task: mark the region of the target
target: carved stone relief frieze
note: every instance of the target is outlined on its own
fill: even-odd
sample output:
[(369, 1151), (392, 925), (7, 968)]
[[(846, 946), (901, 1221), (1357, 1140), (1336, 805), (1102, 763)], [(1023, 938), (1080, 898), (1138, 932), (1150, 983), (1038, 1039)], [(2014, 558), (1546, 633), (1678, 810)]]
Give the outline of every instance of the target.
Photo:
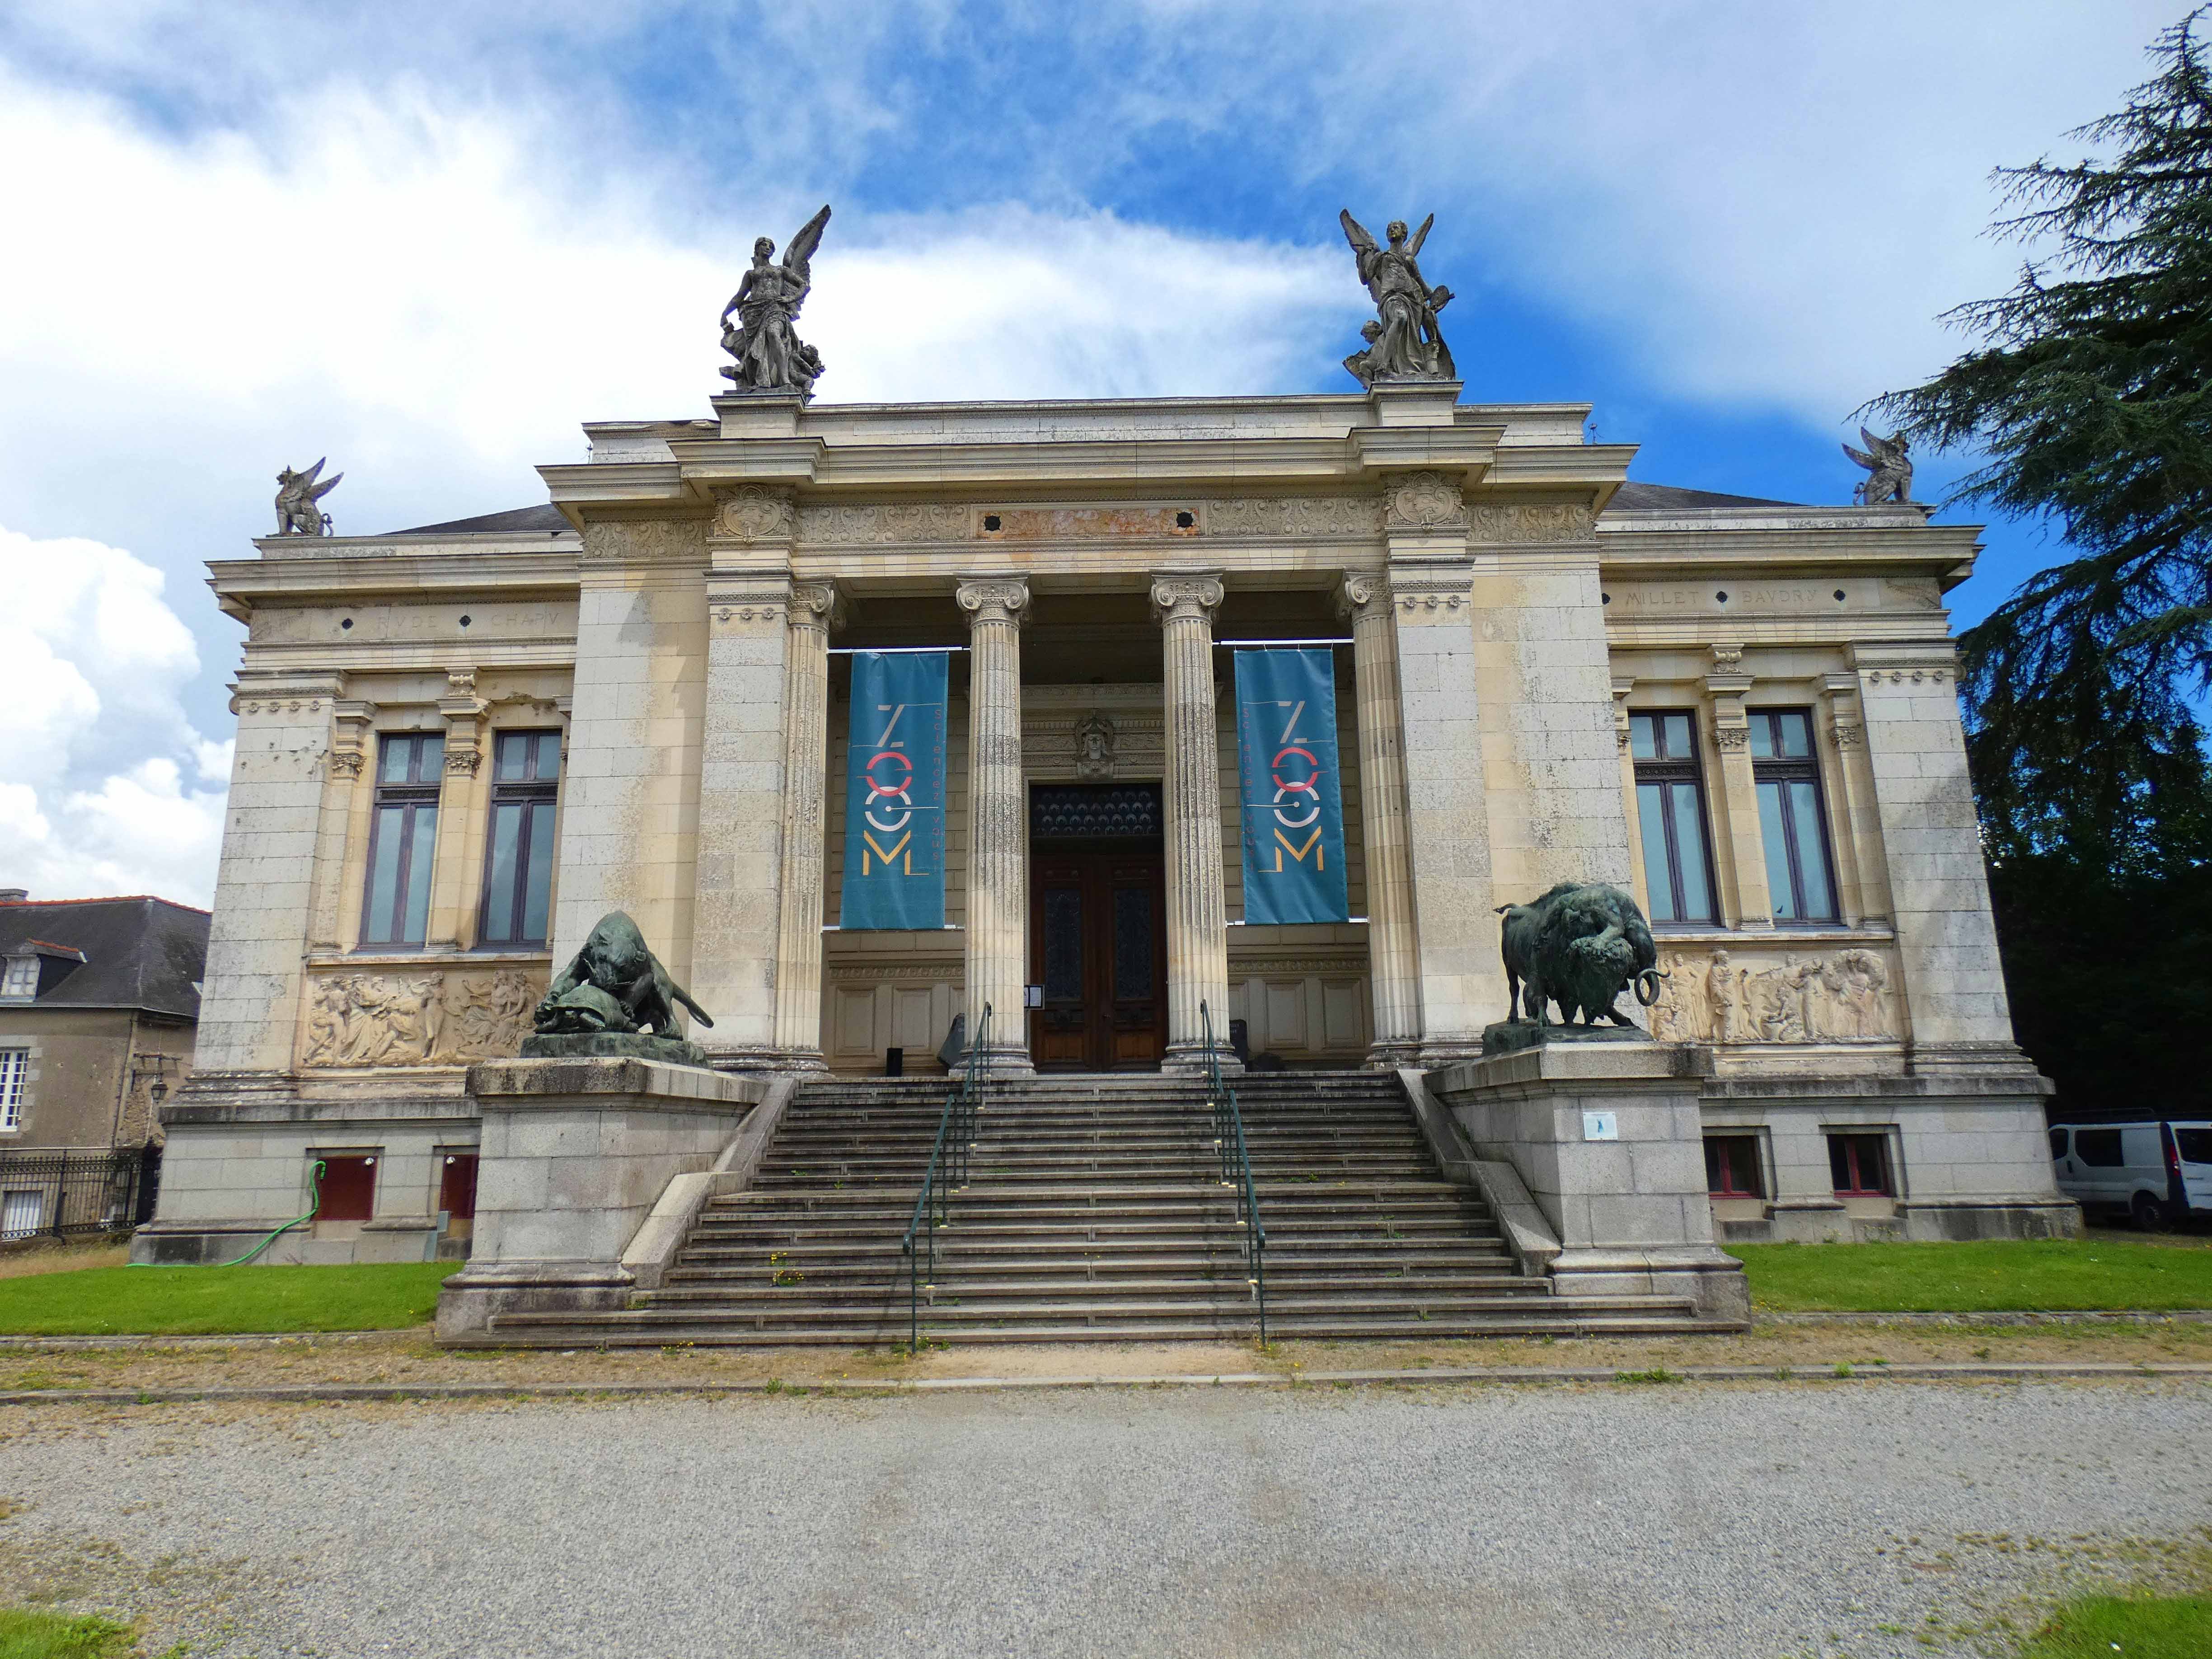
[(1348, 497), (1279, 497), (1235, 498), (1213, 501), (1207, 511), (1206, 528), (1212, 535), (1320, 538), (1372, 538), (1382, 529), (1382, 502), (1372, 496)]
[(692, 560), (704, 563), (706, 523), (702, 520), (594, 520), (586, 526), (581, 552), (585, 560), (636, 562)]
[(532, 1013), (549, 980), (545, 968), (430, 969), (417, 972), (374, 970), (319, 973), (309, 983), (301, 1054), (302, 1066), (319, 1068), (395, 1066), (452, 1064), (514, 1056), (532, 1029)]
[(832, 545), (940, 543), (970, 539), (973, 534), (971, 510), (965, 505), (912, 504), (854, 506), (802, 506), (798, 511), (798, 538), (802, 543)]
[(1487, 502), (1471, 505), (1467, 511), (1471, 540), (1486, 543), (1538, 543), (1585, 539), (1595, 535), (1595, 515), (1588, 503), (1562, 502), (1504, 503)]
[(1662, 949), (1662, 995), (1650, 1013), (1652, 1035), (1666, 1041), (1728, 1043), (1827, 1043), (1892, 1040), (1896, 1031), (1888, 997), (1889, 973), (1878, 952), (1860, 947), (1814, 954), (1790, 951), (1751, 955), (1723, 949)]

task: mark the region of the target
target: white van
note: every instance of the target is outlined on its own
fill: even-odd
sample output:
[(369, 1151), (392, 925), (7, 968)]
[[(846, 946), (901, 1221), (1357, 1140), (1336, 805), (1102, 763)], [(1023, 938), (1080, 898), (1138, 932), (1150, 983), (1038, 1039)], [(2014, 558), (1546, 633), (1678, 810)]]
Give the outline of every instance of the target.
[(2088, 1209), (2125, 1210), (2146, 1231), (2175, 1224), (2190, 1216), (2212, 1216), (2212, 1121), (2154, 1121), (2128, 1123), (2058, 1125), (2049, 1129), (2056, 1182), (2061, 1191)]

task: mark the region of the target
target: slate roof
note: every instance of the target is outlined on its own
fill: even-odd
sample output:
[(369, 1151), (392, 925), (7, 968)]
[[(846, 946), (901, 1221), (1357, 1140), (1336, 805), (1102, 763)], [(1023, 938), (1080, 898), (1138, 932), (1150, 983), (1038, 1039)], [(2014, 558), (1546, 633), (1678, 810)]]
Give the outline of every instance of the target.
[(556, 507), (544, 504), (383, 533), (393, 535), (454, 535), (475, 533), (573, 532), (573, 527)]
[(1795, 506), (1798, 504), (1773, 500), (1628, 481), (1621, 485), (1607, 505), (1607, 511), (1662, 511), (1739, 507)]
[[(1609, 503), (1607, 511), (1658, 511), (1796, 505), (1778, 501), (1630, 481), (1622, 485)], [(385, 533), (394, 535), (459, 535), (480, 533), (566, 532), (573, 528), (558, 509), (549, 503)]]
[(0, 955), (33, 942), (79, 951), (86, 960), (51, 981), (37, 999), (36, 1006), (125, 1007), (196, 1019), (200, 1007), (198, 983), (204, 975), (210, 913), (151, 896), (52, 901), (0, 901)]

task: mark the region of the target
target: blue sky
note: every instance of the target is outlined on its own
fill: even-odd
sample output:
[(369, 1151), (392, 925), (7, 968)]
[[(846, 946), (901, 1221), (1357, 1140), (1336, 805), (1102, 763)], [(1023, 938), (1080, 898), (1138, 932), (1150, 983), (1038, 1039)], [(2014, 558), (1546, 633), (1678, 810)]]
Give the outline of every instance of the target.
[[(209, 891), (220, 823), (238, 629), (214, 611), (201, 567), (270, 529), (273, 472), (327, 453), (346, 480), (327, 502), (342, 531), (374, 532), (542, 500), (533, 464), (580, 459), (581, 420), (699, 415), (717, 385), (714, 319), (759, 232), (782, 239), (823, 200), (836, 205), (805, 327), (829, 362), (823, 399), (1340, 391), (1364, 304), (1334, 219), (1437, 216), (1423, 267), (1456, 291), (1447, 328), (1472, 398), (1591, 401), (1602, 438), (1642, 445), (1635, 477), (1807, 501), (1845, 501), (1858, 475), (1838, 449), (1862, 400), (1932, 374), (1965, 343), (1933, 320), (1946, 307), (2009, 286), (2020, 252), (1987, 241), (1990, 167), (2069, 149), (2062, 133), (2115, 106), (2179, 6), (2117, 0), (1920, 3), (1272, 3), (890, 4), (319, 4), (15, 0), (0, 10), (0, 198), (15, 242), (0, 269), (0, 551), (15, 596), (0, 646), (33, 684), (0, 757), (0, 878), (45, 891)], [(2029, 526), (1994, 525), (1981, 573), (1953, 599), (1963, 623), (2061, 550)], [(1964, 461), (1923, 457), (1921, 494), (1941, 495)]]

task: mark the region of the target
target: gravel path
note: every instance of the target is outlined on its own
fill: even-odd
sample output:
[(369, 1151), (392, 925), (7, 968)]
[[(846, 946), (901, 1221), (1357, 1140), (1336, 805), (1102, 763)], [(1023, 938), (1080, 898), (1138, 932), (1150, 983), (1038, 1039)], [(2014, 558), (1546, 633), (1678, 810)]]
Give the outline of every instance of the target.
[(2212, 1387), (2184, 1383), (2006, 1386), (1835, 1384), (1243, 1391), (1188, 1389), (872, 1400), (771, 1397), (642, 1404), (0, 1412), (0, 1495), (22, 1506), (0, 1527), (0, 1567), (17, 1578), (75, 1551), (81, 1587), (138, 1583), (143, 1607), (224, 1597), (239, 1634), (193, 1653), (446, 1656), (1362, 1654), (1711, 1656), (1925, 1654), (1914, 1635), (2052, 1590), (2130, 1539), (2206, 1541), (2212, 1515)]

